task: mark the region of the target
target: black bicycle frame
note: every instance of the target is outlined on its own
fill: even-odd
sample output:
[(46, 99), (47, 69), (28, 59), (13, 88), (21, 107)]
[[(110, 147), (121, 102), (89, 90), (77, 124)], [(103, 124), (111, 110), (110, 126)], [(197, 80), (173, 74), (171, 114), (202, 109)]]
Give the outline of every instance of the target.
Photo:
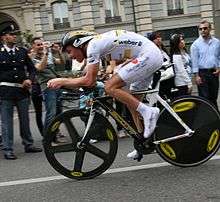
[(135, 129), (119, 114), (116, 111), (113, 107), (112, 103), (108, 103), (108, 99), (109, 100), (113, 98), (107, 96), (105, 97), (100, 97), (96, 98), (96, 99), (93, 104), (93, 105), (95, 109), (98, 105), (99, 106), (105, 110), (111, 117), (127, 131), (129, 135), (133, 137), (134, 138), (139, 139), (143, 139), (143, 134), (140, 133)]

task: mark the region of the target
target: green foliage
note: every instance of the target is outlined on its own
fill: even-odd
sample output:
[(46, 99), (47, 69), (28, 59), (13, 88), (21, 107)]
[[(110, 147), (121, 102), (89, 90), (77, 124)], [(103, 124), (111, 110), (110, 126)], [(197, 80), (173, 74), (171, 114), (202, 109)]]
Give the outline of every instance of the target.
[(22, 37), (25, 41), (26, 45), (30, 46), (32, 38), (33, 38), (33, 35), (30, 30), (26, 30), (26, 31), (21, 33)]

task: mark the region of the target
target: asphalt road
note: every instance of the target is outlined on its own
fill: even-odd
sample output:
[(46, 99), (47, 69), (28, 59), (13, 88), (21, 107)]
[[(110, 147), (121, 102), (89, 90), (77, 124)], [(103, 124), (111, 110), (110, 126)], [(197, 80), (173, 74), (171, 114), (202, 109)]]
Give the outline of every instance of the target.
[[(126, 154), (132, 149), (132, 142), (131, 138), (119, 139), (119, 150), (115, 161), (110, 169), (104, 174), (92, 180), (81, 181), (77, 181), (65, 178), (58, 173), (50, 166), (45, 157), (44, 153), (28, 154), (24, 153), (20, 140), (18, 129), (17, 117), (15, 115), (15, 152), (18, 157), (17, 161), (8, 161), (3, 159), (3, 155), (0, 155), (0, 202), (7, 202), (20, 201), (24, 202), (56, 201), (74, 201), (78, 202), (95, 201), (93, 202), (112, 201), (149, 201), (168, 202), (173, 201), (177, 202), (188, 201), (214, 202), (220, 201), (220, 179), (219, 174), (220, 160), (220, 154), (216, 155), (215, 158), (200, 166), (191, 168), (181, 168), (169, 165), (162, 160), (157, 154), (153, 154), (146, 156), (140, 163), (126, 158)], [(34, 119), (34, 114), (30, 112), (31, 124), (31, 128), (35, 141), (35, 146), (41, 146), (41, 138), (36, 127)]]
[[(157, 154), (146, 155), (140, 163), (126, 158), (127, 153), (133, 149), (131, 138), (119, 139), (119, 149), (116, 159), (108, 171), (100, 176), (94, 179), (83, 181), (77, 181), (65, 178), (55, 171), (46, 160), (44, 153), (28, 154), (24, 153), (19, 134), (18, 118), (15, 113), (14, 122), (15, 152), (18, 157), (15, 161), (6, 161), (0, 151), (0, 202), (45, 202), (58, 202), (62, 201), (87, 202), (101, 202), (105, 201), (110, 202), (126, 202), (130, 201), (145, 202), (183, 202), (220, 202), (220, 150), (215, 157), (204, 164), (197, 167), (187, 168), (181, 168), (170, 165), (162, 160)], [(34, 117), (34, 113), (30, 113), (31, 129), (35, 142), (36, 146), (42, 147), (41, 143), (42, 139), (37, 129)]]

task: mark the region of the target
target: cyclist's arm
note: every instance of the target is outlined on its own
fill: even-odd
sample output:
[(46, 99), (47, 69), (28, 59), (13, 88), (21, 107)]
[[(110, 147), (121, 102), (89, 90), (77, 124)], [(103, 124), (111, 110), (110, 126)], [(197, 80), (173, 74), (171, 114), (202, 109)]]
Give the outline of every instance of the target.
[(62, 87), (70, 88), (83, 87), (93, 87), (96, 83), (96, 78), (98, 73), (99, 67), (99, 63), (95, 64), (91, 64), (87, 65), (87, 71), (85, 75), (81, 77), (77, 78), (58, 78), (49, 80), (47, 84), (48, 88), (57, 88), (55, 89)]

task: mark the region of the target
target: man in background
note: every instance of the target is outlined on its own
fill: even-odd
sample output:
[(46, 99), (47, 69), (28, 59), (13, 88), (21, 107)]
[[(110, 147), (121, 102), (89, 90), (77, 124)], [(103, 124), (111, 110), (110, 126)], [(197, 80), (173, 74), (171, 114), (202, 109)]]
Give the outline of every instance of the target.
[[(2, 131), (2, 135), (3, 151), (5, 159), (10, 160), (14, 160), (18, 158), (14, 153), (13, 148), (13, 109), (15, 105), (17, 108), (20, 126), (20, 133), (24, 147), (26, 153), (40, 152), (43, 150), (34, 146), (33, 145), (33, 140), (29, 125), (29, 115), (28, 111), (29, 107), (29, 89), (33, 80), (33, 76), (35, 71), (34, 66), (29, 57), (26, 49), (21, 47), (16, 46), (16, 36), (18, 32), (15, 28), (13, 22), (5, 22), (0, 25), (0, 36), (2, 41), (2, 45), (0, 47), (0, 89), (1, 111)], [(26, 70), (30, 76), (27, 78)]]
[[(55, 64), (64, 65), (64, 60), (62, 56), (60, 47), (58, 46), (53, 46), (53, 48), (49, 42), (42, 41), (44, 40), (38, 37), (36, 37), (32, 39), (32, 48), (35, 54), (32, 60), (35, 66), (37, 72), (36, 75), (37, 80), (40, 85), (41, 88), (44, 101), (46, 113), (45, 118), (44, 125), (44, 129), (43, 131), (45, 132), (51, 121), (57, 114), (61, 113), (61, 104), (60, 97), (61, 93), (60, 89), (51, 89), (47, 88), (47, 82), (51, 79), (59, 77), (59, 76), (55, 70)], [(54, 139), (54, 143), (58, 143), (63, 140), (57, 137), (58, 138)], [(54, 57), (54, 56), (56, 52), (56, 57)]]
[(199, 38), (192, 44), (191, 48), (192, 70), (193, 73), (195, 77), (195, 81), (198, 87), (198, 91), (199, 95), (207, 99), (214, 104), (217, 109), (218, 109), (217, 102), (219, 86), (220, 61), (220, 41), (216, 38), (212, 36), (211, 37), (210, 31), (211, 33), (211, 23), (205, 20), (203, 20), (199, 25), (198, 27), (200, 34)]

